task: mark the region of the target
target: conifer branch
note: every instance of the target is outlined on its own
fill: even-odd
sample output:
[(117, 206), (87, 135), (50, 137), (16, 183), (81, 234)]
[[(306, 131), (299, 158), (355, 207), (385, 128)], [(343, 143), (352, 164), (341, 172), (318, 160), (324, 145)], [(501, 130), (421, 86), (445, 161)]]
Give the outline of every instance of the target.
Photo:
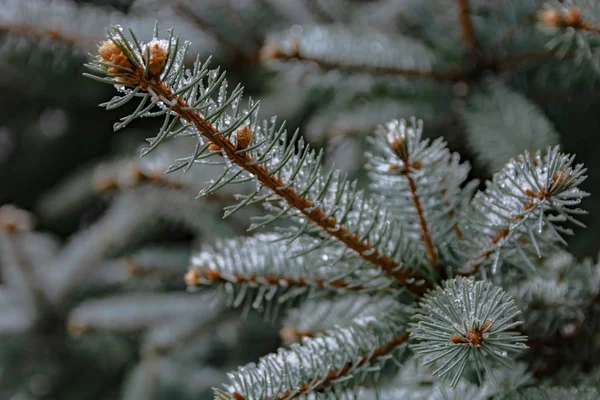
[(279, 286), (283, 288), (294, 288), (315, 287), (323, 289), (326, 288), (332, 288), (353, 291), (364, 291), (364, 287), (351, 284), (340, 279), (330, 281), (320, 278), (315, 279), (300, 277), (296, 278), (274, 275), (249, 275), (235, 274), (231, 276), (225, 276), (219, 271), (209, 268), (196, 266), (192, 266), (185, 276), (185, 280), (189, 287), (196, 287), (203, 283), (208, 284), (219, 284), (230, 283), (246, 285), (253, 285), (263, 284), (271, 286)]
[[(346, 327), (337, 326), (311, 337), (304, 337), (301, 343), (293, 343), (289, 349), (280, 349), (278, 353), (265, 356), (256, 364), (251, 364), (234, 372), (229, 374), (229, 383), (225, 385), (224, 390), (215, 390), (215, 398), (219, 400), (286, 400), (335, 389), (339, 383), (343, 389), (358, 385), (367, 378), (369, 369), (380, 368), (391, 359), (398, 361), (409, 338), (402, 313), (395, 313), (402, 306), (398, 303), (389, 309), (389, 315), (385, 321), (367, 317), (357, 317)], [(324, 350), (321, 355), (316, 354)]]
[[(314, 64), (325, 70), (337, 69), (355, 73), (366, 73), (374, 75), (393, 75), (405, 77), (426, 79), (442, 82), (452, 82), (466, 79), (466, 73), (458, 66), (450, 66), (447, 70), (437, 71), (432, 68), (433, 56), (428, 48), (422, 43), (414, 39), (404, 36), (390, 37), (371, 31), (356, 31), (344, 29), (340, 26), (330, 25), (306, 28), (299, 34), (293, 31), (284, 32), (268, 40), (266, 45), (261, 49), (261, 59), (265, 61), (276, 59), (282, 61), (296, 61)], [(376, 42), (383, 47), (384, 52), (373, 50), (372, 42)], [(315, 41), (320, 42), (320, 46), (314, 46)], [(360, 54), (360, 49), (364, 49), (364, 54)]]
[(403, 222), (407, 232), (417, 235), (431, 267), (438, 272), (442, 266), (440, 262), (440, 249), (448, 242), (447, 235), (453, 230), (459, 239), (462, 235), (455, 219), (455, 211), (461, 202), (469, 198), (473, 188), (473, 184), (462, 187), (470, 168), (468, 164), (460, 162), (457, 154), (451, 154), (441, 140), (437, 140), (432, 143), (422, 139), (422, 123), (413, 120), (410, 127), (406, 121), (393, 121), (378, 129), (376, 138), (372, 140), (374, 151), (368, 154), (369, 166), (372, 171), (371, 176), (373, 181), (372, 188), (383, 195), (390, 207), (396, 211)]
[[(364, 355), (357, 363), (350, 363), (339, 369), (332, 369), (326, 375), (305, 383), (300, 387), (293, 390), (287, 391), (277, 397), (269, 398), (267, 400), (285, 400), (297, 398), (309, 392), (320, 392), (333, 384), (335, 380), (345, 377), (355, 369), (377, 361), (380, 358), (386, 356), (403, 344), (407, 342), (409, 338), (409, 333), (406, 333), (401, 336), (397, 336), (384, 345), (377, 347), (370, 354)], [(234, 392), (233, 398), (238, 400)], [(243, 396), (238, 399), (244, 399)]]
[[(401, 285), (409, 285), (411, 289), (420, 292), (424, 289), (423, 281), (417, 281), (413, 287), (416, 275), (380, 249), (369, 242), (368, 237), (362, 237), (336, 218), (332, 212), (327, 212), (317, 203), (305, 196), (310, 186), (303, 193), (299, 193), (293, 184), (298, 171), (292, 172), (292, 180), (287, 182), (274, 171), (269, 170), (265, 161), (251, 157), (250, 148), (240, 147), (240, 132), (247, 134), (249, 143), (254, 133), (248, 126), (237, 130), (237, 144), (230, 139), (230, 130), (220, 130), (202, 116), (197, 106), (188, 102), (187, 98), (180, 94), (183, 89), (176, 90), (160, 76), (164, 68), (171, 69), (178, 49), (160, 45), (157, 41), (146, 46), (145, 54), (135, 55), (130, 44), (123, 42), (114, 36), (100, 47), (99, 66), (92, 66), (95, 71), (102, 70), (114, 79), (103, 80), (134, 89), (124, 100), (130, 100), (140, 91), (137, 97), (152, 97), (154, 102), (160, 102), (166, 106), (161, 114), (168, 113), (165, 122), (167, 128), (171, 113), (175, 118), (173, 123), (179, 120), (184, 122), (183, 128), (193, 127), (197, 133), (207, 139), (209, 143), (199, 150), (198, 155), (207, 149), (213, 154), (218, 154), (241, 169), (229, 181), (244, 171), (259, 182), (261, 186), (268, 189), (287, 204), (282, 214), (293, 208), (327, 235), (342, 244), (364, 260), (395, 279)], [(200, 71), (200, 62), (195, 65), (199, 77), (194, 82), (199, 82), (207, 73), (206, 67)], [(107, 104), (107, 107), (116, 107), (125, 103), (117, 98)], [(221, 114), (227, 105), (242, 93), (239, 89), (233, 97), (220, 108)], [(286, 148), (284, 156), (289, 159), (293, 154), (293, 146)], [(193, 83), (184, 87), (188, 91), (194, 88)], [(170, 131), (163, 129), (160, 135), (166, 136)], [(303, 165), (301, 157), (298, 162), (298, 169)], [(255, 194), (247, 198), (243, 205), (250, 201)], [(181, 73), (178, 69), (175, 79), (179, 79)], [(134, 113), (126, 122), (139, 115)], [(158, 144), (158, 140), (152, 144), (151, 149)], [(306, 147), (303, 158), (309, 154)], [(217, 183), (209, 189), (214, 192)], [(281, 170), (283, 163), (276, 168)], [(215, 84), (211, 91), (217, 88)], [(267, 155), (259, 155), (263, 158)]]
[(504, 259), (517, 255), (522, 262), (531, 265), (523, 249), (531, 251), (541, 257), (542, 248), (539, 244), (554, 243), (565, 243), (560, 234), (572, 234), (570, 230), (562, 227), (558, 223), (566, 221), (582, 226), (572, 215), (585, 214), (585, 211), (571, 207), (580, 203), (581, 199), (588, 195), (577, 187), (585, 178), (583, 165), (572, 166), (574, 158), (559, 152), (558, 146), (548, 149), (543, 157), (540, 151), (533, 154), (526, 152), (512, 160), (504, 169), (494, 175), (493, 181), (488, 183), (486, 191), (477, 193), (471, 204), (472, 214), (467, 216), (470, 224), (465, 224), (463, 232), (467, 232), (468, 239), (462, 243), (472, 250), (466, 250), (470, 254), (466, 272), (458, 273), (469, 275), (476, 273), (494, 256), (493, 271), (497, 269), (501, 248), (508, 252)]
[(391, 309), (409, 314), (414, 311), (408, 306), (404, 310), (398, 307), (398, 302), (394, 297), (378, 294), (365, 294), (350, 293), (336, 298), (317, 298), (309, 299), (296, 308), (291, 309), (287, 312), (280, 335), (285, 342), (290, 343), (297, 342), (303, 337), (315, 337), (337, 326), (346, 326), (351, 324), (354, 319), (361, 318), (383, 319), (388, 318)]
[(55, 41), (63, 43), (70, 47), (79, 47), (85, 50), (91, 49), (96, 44), (104, 39), (101, 37), (96, 37), (72, 36), (62, 31), (58, 27), (54, 28), (46, 28), (34, 25), (23, 23), (10, 23), (4, 22), (0, 24), (0, 32), (3, 33), (15, 34), (37, 40), (49, 39)]
[(471, 18), (470, 13), (470, 9), (469, 0), (457, 0), (458, 12), (458, 16), (462, 32), (463, 40), (467, 48), (472, 52), (476, 51), (477, 45), (477, 41), (473, 24)]
[(294, 51), (286, 53), (279, 50), (276, 44), (268, 44), (261, 49), (261, 58), (265, 61), (272, 59), (284, 61), (297, 61), (317, 64), (321, 69), (328, 70), (337, 69), (350, 72), (361, 73), (367, 73), (375, 75), (394, 75), (403, 77), (425, 79), (441, 82), (453, 82), (466, 80), (467, 76), (465, 72), (458, 66), (449, 68), (444, 71), (427, 70), (423, 69), (404, 68), (396, 66), (388, 66), (390, 67), (366, 65), (364, 64), (338, 63), (332, 62), (327, 60), (310, 56), (302, 53), (298, 43)]
[(301, 195), (280, 178), (274, 175), (262, 165), (257, 163), (247, 152), (239, 153), (237, 146), (224, 136), (198, 113), (179, 96), (175, 95), (171, 89), (158, 80), (147, 80), (143, 75), (143, 71), (138, 68), (136, 78), (131, 80), (132, 88), (141, 87), (146, 90), (150, 89), (169, 103), (174, 104), (169, 108), (183, 119), (193, 124), (199, 132), (214, 144), (229, 160), (242, 168), (253, 176), (264, 185), (326, 232), (357, 253), (364, 259), (372, 264), (381, 268), (385, 273), (395, 277), (400, 284), (404, 284), (413, 276), (408, 270), (398, 269), (398, 263), (375, 248), (369, 243), (359, 238), (357, 234), (350, 234), (347, 228), (339, 223), (335, 218), (329, 216), (309, 199)]
[(36, 318), (41, 319), (46, 317), (45, 313), (50, 310), (50, 305), (46, 296), (43, 290), (43, 286), (35, 266), (31, 262), (25, 251), (22, 241), (21, 235), (30, 230), (33, 225), (33, 216), (27, 212), (11, 205), (4, 205), (0, 207), (0, 253), (2, 253), (2, 261), (0, 265), (5, 269), (11, 268), (16, 270), (14, 272), (20, 275), (24, 284), (24, 293), (27, 299), (34, 308)]

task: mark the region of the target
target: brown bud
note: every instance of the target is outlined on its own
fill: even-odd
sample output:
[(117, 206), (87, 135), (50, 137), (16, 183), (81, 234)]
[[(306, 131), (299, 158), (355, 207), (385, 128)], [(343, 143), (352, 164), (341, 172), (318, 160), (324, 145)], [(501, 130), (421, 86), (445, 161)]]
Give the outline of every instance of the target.
[(544, 25), (554, 27), (562, 25), (564, 22), (562, 13), (557, 8), (551, 8), (546, 10), (541, 14), (540, 19), (544, 24)]
[(200, 277), (195, 271), (191, 270), (185, 274), (185, 281), (188, 286), (197, 286), (199, 283)]
[(146, 174), (142, 171), (140, 169), (138, 166), (132, 163), (133, 164), (130, 164), (127, 170), (127, 174), (128, 178), (131, 183), (131, 184), (135, 185), (147, 180), (148, 178)]
[(390, 144), (393, 150), (398, 154), (403, 154), (404, 150), (404, 146), (405, 142), (404, 138), (398, 138), (393, 141)]
[(32, 214), (26, 211), (9, 204), (0, 207), (0, 229), (9, 232), (20, 232), (32, 230), (34, 223), (34, 218)]
[(452, 343), (457, 344), (459, 344), (466, 343), (466, 342), (461, 336), (457, 335), (455, 335), (449, 339)]
[(252, 132), (249, 127), (246, 125), (237, 130), (237, 148), (238, 150), (245, 149), (248, 147), (252, 139)]
[[(103, 42), (98, 49), (98, 52), (102, 60), (126, 68), (133, 69), (133, 65), (129, 59), (122, 51), (113, 41), (108, 40)], [(110, 67), (108, 70), (109, 73), (117, 73), (124, 72), (123, 70), (117, 67)]]
[(101, 175), (99, 175), (94, 178), (94, 187), (97, 193), (103, 193), (118, 189), (119, 184), (113, 177)]
[(211, 142), (208, 148), (210, 152), (218, 152), (219, 155), (221, 155), (221, 148), (216, 144), (212, 142)]
[(266, 61), (278, 58), (280, 57), (282, 53), (277, 45), (273, 43), (268, 43), (260, 49), (259, 54), (259, 59), (262, 61)]
[(168, 55), (167, 50), (159, 41), (153, 41), (147, 44), (150, 54), (150, 61), (146, 60), (147, 56), (146, 52), (142, 55), (144, 62), (149, 63), (148, 67), (149, 75), (152, 77), (158, 77), (162, 71), (166, 63)]
[(567, 14), (564, 19), (566, 24), (569, 26), (577, 27), (577, 26), (581, 25), (582, 21), (581, 16), (581, 10), (576, 7), (572, 7), (567, 10)]
[(232, 396), (234, 400), (246, 400), (246, 399), (243, 395), (236, 391), (232, 393)]

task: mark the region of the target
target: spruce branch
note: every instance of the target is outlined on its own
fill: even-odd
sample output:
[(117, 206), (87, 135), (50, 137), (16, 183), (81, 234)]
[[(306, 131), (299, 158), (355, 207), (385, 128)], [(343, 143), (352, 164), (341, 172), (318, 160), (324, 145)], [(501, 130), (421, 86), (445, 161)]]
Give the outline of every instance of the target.
[[(100, 55), (88, 67), (108, 77), (88, 76), (124, 89), (125, 96), (111, 100), (105, 107), (112, 108), (120, 106), (135, 98), (142, 98), (137, 110), (115, 126), (120, 129), (136, 117), (147, 116), (165, 116), (163, 127), (145, 153), (149, 152), (168, 136), (185, 135), (197, 136), (198, 143), (194, 155), (175, 164), (170, 170), (186, 168), (211, 156), (221, 156), (225, 166), (224, 173), (205, 190), (204, 194), (211, 193), (228, 183), (255, 180), (258, 186), (256, 191), (249, 195), (240, 195), (240, 204), (226, 209), (228, 216), (250, 203), (264, 202), (275, 214), (267, 217), (254, 228), (263, 226), (287, 215), (300, 218), (304, 226), (291, 230), (288, 238), (294, 238), (303, 233), (320, 233), (326, 240), (336, 241), (384, 273), (395, 278), (400, 285), (409, 285), (411, 289), (418, 292), (424, 289), (423, 281), (397, 259), (406, 239), (400, 233), (396, 221), (390, 218), (383, 205), (357, 191), (355, 183), (350, 183), (336, 171), (324, 173), (320, 164), (321, 154), (317, 155), (295, 132), (293, 139), (288, 139), (284, 130), (266, 122), (261, 125), (256, 122), (257, 104), (251, 103), (249, 110), (239, 111), (242, 88), (238, 86), (229, 98), (225, 97), (226, 85), (223, 74), (208, 70), (207, 64), (197, 60), (192, 71), (186, 72), (181, 62), (187, 51), (187, 46), (178, 47), (178, 39), (172, 37), (166, 41), (155, 39), (147, 44), (140, 44), (134, 35), (132, 44), (126, 41), (120, 28), (115, 28), (99, 50)], [(251, 139), (247, 148), (239, 147), (240, 132), (250, 133)], [(216, 102), (209, 96), (218, 89), (220, 95)], [(264, 187), (271, 191), (266, 195), (260, 190)], [(159, 107), (159, 111), (150, 111), (155, 107)]]
[[(538, 106), (516, 91), (504, 85), (495, 84), (484, 86), (481, 90), (476, 90), (469, 96), (466, 107), (461, 113), (466, 129), (467, 144), (475, 152), (477, 161), (491, 171), (497, 171), (504, 167), (507, 161), (526, 150), (533, 151), (557, 145), (559, 141), (559, 134), (543, 112)], [(506, 126), (506, 134), (498, 135), (498, 126)]]
[(211, 320), (222, 312), (217, 308), (203, 307), (209, 299), (209, 293), (191, 298), (185, 293), (130, 293), (128, 294), (119, 294), (107, 297), (85, 301), (73, 309), (69, 314), (68, 329), (70, 334), (77, 336), (96, 331), (131, 332), (138, 332), (176, 318)]
[(432, 142), (422, 139), (422, 123), (413, 119), (411, 126), (404, 120), (390, 122), (378, 128), (375, 135), (371, 140), (373, 151), (367, 154), (373, 190), (383, 195), (390, 209), (394, 210), (402, 222), (407, 233), (415, 235), (422, 246), (431, 267), (439, 272), (442, 266), (440, 260), (440, 252), (444, 252), (449, 242), (448, 237), (450, 232), (454, 230), (458, 238), (462, 237), (456, 221), (456, 212), (471, 197), (476, 181), (464, 186), (470, 169), (467, 163), (460, 163), (458, 154), (451, 154), (441, 138)]
[(401, 311), (390, 309), (390, 316), (384, 320), (376, 320), (372, 318), (357, 318), (347, 327), (337, 327), (320, 334), (314, 338), (304, 338), (300, 344), (294, 344), (288, 349), (280, 349), (277, 354), (272, 354), (262, 358), (257, 365), (251, 364), (229, 374), (229, 382), (224, 389), (216, 391), (215, 398), (225, 400), (291, 399), (314, 393), (336, 391), (338, 383), (343, 389), (358, 385), (367, 378), (368, 372), (382, 367), (383, 364), (402, 355), (409, 335), (405, 331), (405, 320)]
[(391, 291), (395, 281), (382, 275), (368, 265), (354, 259), (347, 262), (342, 261), (331, 266), (331, 259), (340, 258), (336, 248), (322, 247), (315, 251), (305, 251), (321, 244), (318, 239), (307, 237), (300, 237), (287, 245), (280, 234), (261, 234), (246, 238), (220, 240), (192, 257), (192, 265), (185, 278), (190, 289), (201, 285), (217, 286), (217, 290), (227, 304), (236, 307), (243, 306), (263, 310), (268, 317), (274, 318), (281, 308), (301, 298), (353, 292), (361, 292), (370, 293)]
[(2, 279), (10, 282), (11, 278), (4, 275), (18, 275), (18, 279), (23, 285), (15, 289), (20, 292), (33, 308), (38, 321), (46, 317), (45, 313), (50, 310), (50, 305), (44, 292), (37, 265), (33, 264), (28, 252), (27, 239), (24, 235), (33, 228), (34, 217), (28, 212), (11, 205), (2, 205), (0, 209), (0, 265), (2, 269)]
[(457, 0), (458, 12), (458, 16), (464, 42), (468, 50), (472, 52), (476, 51), (477, 45), (477, 41), (473, 24), (471, 19), (470, 12), (470, 7), (469, 0)]
[(544, 156), (540, 150), (533, 154), (525, 152), (514, 159), (488, 182), (485, 192), (478, 192), (473, 199), (469, 208), (465, 215), (465, 221), (461, 229), (468, 239), (461, 242), (464, 246), (463, 251), (468, 258), (466, 274), (474, 274), (493, 257), (493, 273), (497, 270), (501, 250), (505, 253), (503, 259), (515, 263), (526, 265), (534, 269), (525, 253), (534, 253), (540, 258), (543, 250), (542, 245), (549, 243), (565, 243), (561, 234), (572, 234), (571, 230), (559, 225), (566, 221), (583, 226), (574, 216), (584, 214), (583, 210), (574, 207), (588, 194), (577, 187), (585, 180), (585, 168), (580, 164), (573, 166), (574, 156), (562, 154), (557, 147), (547, 149)]
[[(299, 341), (304, 337), (314, 337), (337, 326), (347, 326), (356, 318), (363, 318), (386, 319), (390, 311), (398, 308), (397, 301), (394, 297), (377, 294), (359, 294), (349, 293), (348, 295), (340, 296), (332, 299), (328, 298), (322, 298), (310, 299), (304, 302), (297, 308), (290, 309), (284, 320), (280, 335), (284, 342), (291, 343)], [(403, 313), (409, 314), (411, 310), (407, 306)]]
[(479, 380), (483, 383), (480, 368), (484, 368), (489, 378), (493, 380), (490, 358), (510, 368), (510, 361), (507, 357), (509, 353), (517, 353), (525, 348), (526, 337), (509, 331), (523, 322), (514, 320), (521, 312), (516, 306), (514, 300), (501, 289), (486, 281), (475, 281), (471, 278), (461, 278), (446, 281), (443, 286), (425, 295), (424, 299), (420, 304), (420, 311), (414, 317), (416, 321), (412, 326), (411, 337), (419, 342), (411, 347), (425, 364), (435, 367), (433, 374), (450, 380), (453, 387), (457, 384), (470, 359), (476, 363)]
[(433, 58), (430, 52), (423, 44), (408, 37), (390, 37), (379, 33), (364, 31), (351, 31), (338, 26), (316, 26), (303, 28), (302, 32), (291, 30), (270, 38), (261, 50), (261, 57), (263, 61), (275, 60), (286, 61), (296, 61), (314, 64), (325, 70), (338, 69), (351, 72), (366, 73), (377, 75), (395, 75), (405, 77), (429, 79), (436, 81), (457, 81), (466, 78), (464, 73), (459, 67), (452, 67), (444, 71), (433, 70), (431, 65)]
[(592, 69), (595, 74), (600, 73), (600, 49), (598, 43), (600, 36), (599, 14), (600, 10), (596, 2), (580, 2), (566, 1), (562, 3), (548, 3), (537, 14), (538, 25), (543, 31), (551, 35), (551, 39), (546, 45), (558, 59), (563, 59), (568, 56), (578, 62), (586, 61)]
[[(59, 254), (49, 262), (47, 268), (52, 273), (46, 276), (44, 288), (51, 303), (60, 304), (81, 284), (86, 281), (88, 276), (99, 261), (123, 250), (150, 234), (161, 225), (155, 222), (178, 223), (194, 232), (214, 231), (218, 218), (211, 219), (212, 213), (206, 210), (208, 204), (192, 199), (187, 192), (165, 188), (146, 187), (128, 191), (119, 195), (105, 215), (86, 230), (72, 236)], [(226, 228), (226, 233), (231, 234), (234, 232)]]
[(11, 34), (30, 38), (38, 41), (45, 40), (50, 40), (62, 43), (70, 47), (86, 50), (93, 48), (94, 44), (95, 44), (102, 40), (102, 37), (71, 35), (67, 32), (63, 32), (58, 26), (54, 28), (46, 27), (41, 27), (35, 24), (15, 23), (11, 23), (4, 21), (0, 21), (0, 33)]

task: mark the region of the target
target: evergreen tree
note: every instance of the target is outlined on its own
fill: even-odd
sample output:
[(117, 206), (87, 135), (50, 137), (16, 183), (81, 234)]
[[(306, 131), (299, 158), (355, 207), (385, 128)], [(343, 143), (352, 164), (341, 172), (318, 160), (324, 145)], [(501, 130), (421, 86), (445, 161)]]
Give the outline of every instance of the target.
[[(12, 128), (5, 128), (7, 164), (26, 175), (39, 171), (49, 146), (63, 156), (83, 145), (57, 151), (69, 138), (70, 121), (88, 117), (74, 113), (108, 95), (101, 106), (108, 110), (126, 108), (113, 127), (120, 134), (134, 127), (106, 160), (84, 167), (40, 198), (32, 213), (8, 204), (0, 208), (0, 261), (2, 276), (1, 396), (33, 398), (211, 398), (236, 400), (310, 398), (520, 399), (599, 398), (600, 264), (581, 256), (598, 247), (571, 239), (575, 255), (568, 253), (567, 240), (586, 215), (579, 205), (587, 196), (586, 168), (563, 148), (594, 154), (579, 143), (594, 123), (595, 87), (599, 72), (600, 9), (593, 1), (357, 1), (285, 0), (138, 2), (111, 2), (121, 11), (63, 2), (4, 2), (4, 69), (29, 79), (2, 78), (6, 92), (36, 98), (45, 106), (27, 110), (37, 122), (10, 121), (23, 132), (38, 132), (52, 143), (29, 149), (37, 139), (22, 135), (14, 145)], [(30, 208), (35, 190), (21, 190), (7, 175), (7, 199)], [(215, 61), (231, 67), (234, 81), (250, 81), (249, 92), (265, 99), (262, 105), (245, 95), (241, 83), (232, 87)], [(289, 131), (271, 113), (286, 115), (306, 129)], [(107, 128), (88, 120), (80, 126), (86, 137)], [(131, 150), (140, 136), (157, 129), (137, 154)], [(564, 104), (589, 104), (577, 120)], [(281, 347), (277, 349), (267, 325), (280, 326)], [(85, 80), (78, 75), (84, 50), (89, 52)], [(72, 224), (83, 216), (94, 221), (79, 230)], [(94, 80), (110, 84), (118, 93), (108, 94)], [(63, 245), (56, 235), (73, 233)], [(42, 230), (32, 230), (37, 218)]]

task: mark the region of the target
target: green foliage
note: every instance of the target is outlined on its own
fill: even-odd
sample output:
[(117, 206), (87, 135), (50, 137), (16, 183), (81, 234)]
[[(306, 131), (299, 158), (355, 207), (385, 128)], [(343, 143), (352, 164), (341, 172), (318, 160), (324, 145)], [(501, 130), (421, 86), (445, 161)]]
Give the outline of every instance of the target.
[[(38, 199), (24, 193), (40, 193), (63, 172), (91, 155), (109, 152), (46, 193), (35, 208), (41, 232), (32, 232), (33, 216), (14, 207), (0, 207), (0, 334), (23, 340), (0, 339), (0, 397), (167, 399), (206, 398), (213, 386), (218, 399), (360, 398), (385, 399), (596, 398), (597, 371), (587, 372), (600, 360), (599, 263), (578, 256), (598, 250), (578, 235), (574, 255), (565, 252), (572, 226), (590, 222), (579, 207), (599, 179), (574, 162), (573, 152), (594, 172), (597, 94), (599, 22), (597, 5), (591, 1), (305, 0), (181, 0), (174, 3), (154, 0), (30, 1), (5, 0), (0, 15), (0, 84), (6, 127), (0, 127), (0, 183), (3, 199), (31, 205)], [(89, 111), (103, 97), (102, 86), (80, 76), (83, 57), (101, 47), (88, 64), (92, 77), (115, 87), (119, 95), (103, 100), (107, 117)], [(107, 122), (116, 108), (125, 109), (108, 149)], [(273, 115), (283, 116), (303, 129), (289, 132)], [(157, 28), (172, 26), (190, 43)], [(279, 351), (273, 324), (283, 324)], [(209, 55), (228, 71), (211, 67)], [(137, 147), (142, 136), (150, 136), (145, 147)], [(28, 349), (15, 356), (15, 343)], [(118, 12), (98, 4), (119, 6)]]

